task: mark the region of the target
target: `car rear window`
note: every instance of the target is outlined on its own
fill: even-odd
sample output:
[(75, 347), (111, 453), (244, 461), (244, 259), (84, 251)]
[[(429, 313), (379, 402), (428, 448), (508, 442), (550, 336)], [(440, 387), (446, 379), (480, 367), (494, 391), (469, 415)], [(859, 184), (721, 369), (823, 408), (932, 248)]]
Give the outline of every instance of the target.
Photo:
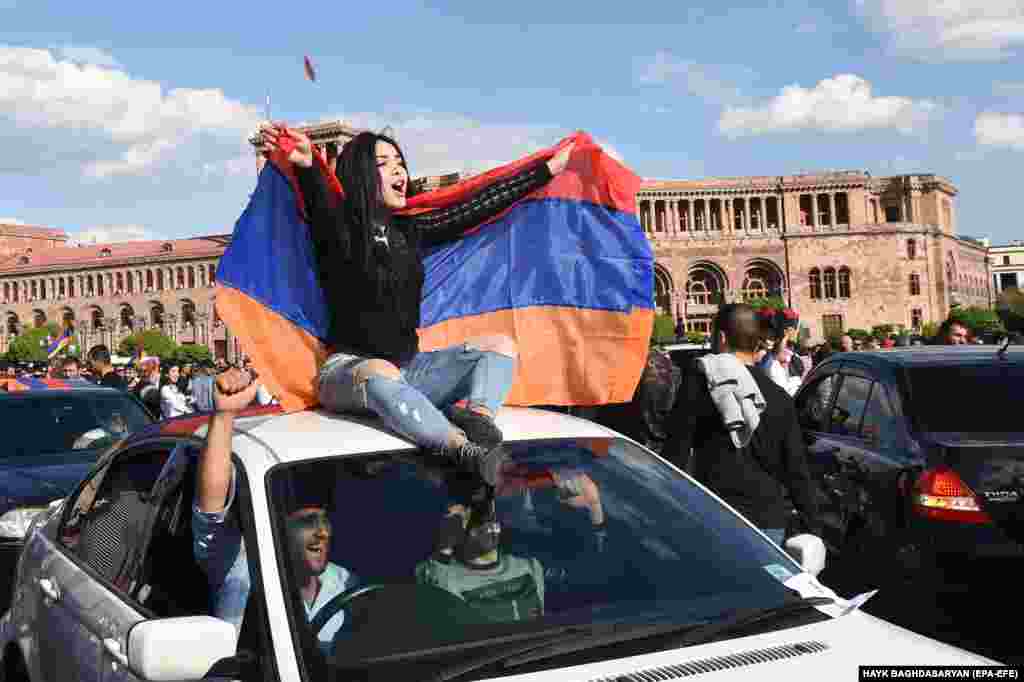
[(926, 432), (1000, 433), (1010, 430), (1006, 415), (1012, 414), (1024, 400), (1024, 365), (1006, 363), (993, 358), (992, 365), (974, 366), (951, 366), (910, 368), (908, 372), (911, 393), (910, 410), (917, 422), (919, 429)]
[(0, 451), (0, 458), (35, 456), (101, 447), (138, 430), (152, 421), (137, 402), (125, 394), (112, 392), (108, 395), (91, 391), (79, 393), (63, 393), (13, 398), (0, 402), (0, 422), (17, 427), (6, 430), (5, 445)]

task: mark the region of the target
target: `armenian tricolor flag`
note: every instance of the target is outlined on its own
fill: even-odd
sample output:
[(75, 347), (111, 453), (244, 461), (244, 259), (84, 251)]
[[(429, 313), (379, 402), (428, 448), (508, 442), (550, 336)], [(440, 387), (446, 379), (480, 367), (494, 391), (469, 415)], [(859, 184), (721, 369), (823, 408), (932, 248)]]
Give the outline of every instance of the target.
[[(519, 351), (518, 369), (508, 405), (590, 405), (630, 401), (645, 364), (653, 322), (653, 253), (637, 219), (635, 197), (641, 179), (598, 147), (586, 133), (578, 133), (550, 148), (457, 184), (410, 198), (406, 212), (427, 212), (460, 203), (493, 182), (548, 159), (565, 146), (576, 143), (568, 167), (543, 188), (521, 200), (490, 222), (472, 229), (461, 239), (424, 254), (426, 274), (421, 312), (420, 349), (426, 351), (442, 348), (479, 334), (504, 333), (517, 340)], [(326, 357), (327, 308), (319, 285), (300, 192), (289, 163), (277, 152), (261, 172), (256, 190), (238, 223), (217, 271), (216, 311), (240, 341), (264, 382), (288, 412), (316, 405), (316, 370)], [(338, 193), (342, 191), (320, 155), (316, 163)]]
[(71, 343), (73, 338), (74, 330), (72, 325), (66, 324), (64, 329), (60, 336), (50, 344), (47, 350), (48, 355), (48, 359), (51, 359), (67, 348)]

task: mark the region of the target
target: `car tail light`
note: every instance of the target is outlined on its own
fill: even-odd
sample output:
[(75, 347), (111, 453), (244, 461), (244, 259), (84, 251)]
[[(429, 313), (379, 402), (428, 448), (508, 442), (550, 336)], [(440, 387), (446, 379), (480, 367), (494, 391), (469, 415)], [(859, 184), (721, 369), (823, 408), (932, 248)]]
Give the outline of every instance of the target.
[(915, 484), (913, 494), (913, 504), (915, 512), (927, 518), (968, 523), (992, 523), (992, 518), (982, 510), (977, 496), (955, 471), (946, 466), (924, 471)]

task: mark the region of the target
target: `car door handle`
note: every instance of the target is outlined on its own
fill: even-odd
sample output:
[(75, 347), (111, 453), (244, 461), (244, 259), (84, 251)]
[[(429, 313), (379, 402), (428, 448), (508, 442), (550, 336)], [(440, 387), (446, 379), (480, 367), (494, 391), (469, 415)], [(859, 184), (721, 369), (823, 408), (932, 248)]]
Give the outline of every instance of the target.
[(121, 645), (116, 639), (111, 638), (103, 639), (103, 645), (107, 652), (119, 663), (124, 666), (128, 667), (128, 658), (126, 654), (122, 652)]
[(49, 578), (39, 578), (37, 581), (39, 587), (45, 596), (54, 601), (58, 601), (60, 599), (61, 595), (59, 587), (53, 579)]

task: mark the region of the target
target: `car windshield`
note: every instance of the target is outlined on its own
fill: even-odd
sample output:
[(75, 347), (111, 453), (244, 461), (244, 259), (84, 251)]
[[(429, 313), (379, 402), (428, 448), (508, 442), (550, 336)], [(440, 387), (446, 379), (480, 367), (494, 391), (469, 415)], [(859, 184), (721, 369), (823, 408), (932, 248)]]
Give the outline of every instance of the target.
[(1009, 429), (1006, 415), (1024, 400), (1024, 365), (1007, 363), (993, 357), (992, 364), (980, 366), (939, 366), (912, 368), (908, 370), (912, 409), (920, 431), (938, 433), (958, 432), (964, 434), (1006, 433)]
[[(403, 655), (443, 645), (485, 640), (497, 632), (544, 631), (567, 625), (603, 623), (639, 624), (704, 622), (736, 609), (776, 607), (795, 595), (782, 583), (801, 571), (795, 563), (698, 486), (647, 451), (621, 438), (518, 441), (503, 445), (511, 458), (493, 499), (469, 477), (434, 465), (424, 456), (386, 454), (356, 458), (337, 458), (275, 468), (270, 475), (270, 511), (277, 524), (277, 545), (289, 558), (284, 576), (286, 594), (295, 595), (295, 585), (314, 586), (304, 594), (306, 610), (319, 651), (338, 665), (355, 665), (364, 660)], [(455, 528), (458, 546), (450, 553), (453, 512), (461, 521)], [(468, 534), (462, 528), (460, 509), (468, 509)], [(486, 522), (491, 499), (496, 525)]]
[(5, 445), (0, 451), (0, 460), (15, 457), (26, 457), (100, 448), (139, 429), (152, 422), (141, 406), (126, 394), (115, 392), (84, 391), (80, 392), (68, 391), (5, 399), (0, 404), (0, 422), (15, 427), (6, 430)]

